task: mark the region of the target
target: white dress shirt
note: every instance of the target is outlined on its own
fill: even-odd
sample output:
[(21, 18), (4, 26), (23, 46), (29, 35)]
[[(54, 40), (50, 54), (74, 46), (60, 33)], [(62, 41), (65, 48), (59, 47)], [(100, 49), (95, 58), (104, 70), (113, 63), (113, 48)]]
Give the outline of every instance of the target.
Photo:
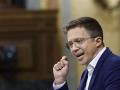
[[(103, 53), (106, 49), (106, 47), (104, 47), (97, 55), (88, 65), (87, 67), (88, 71), (88, 76), (85, 88), (84, 90), (88, 90), (89, 84), (93, 73), (94, 69), (95, 68), (98, 61)], [(53, 86), (54, 90), (56, 90), (62, 87), (65, 83), (65, 82), (59, 85), (55, 85), (55, 83), (53, 83)]]
[(103, 53), (106, 49), (106, 47), (104, 47), (97, 55), (88, 65), (87, 67), (88, 71), (88, 76), (85, 88), (85, 90), (88, 90), (89, 84), (93, 73), (94, 69), (95, 68), (98, 61)]

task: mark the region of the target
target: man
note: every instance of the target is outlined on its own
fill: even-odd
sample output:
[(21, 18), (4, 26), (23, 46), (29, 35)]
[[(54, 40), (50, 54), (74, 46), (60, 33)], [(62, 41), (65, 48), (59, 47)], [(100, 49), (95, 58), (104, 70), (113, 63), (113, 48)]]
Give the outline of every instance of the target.
[[(112, 53), (109, 48), (105, 47), (103, 40), (103, 33), (102, 29), (100, 25), (95, 19), (88, 17), (83, 17), (76, 20), (74, 20), (68, 23), (68, 24), (65, 28), (65, 33), (67, 36), (68, 44), (67, 42), (67, 47), (69, 48), (73, 55), (78, 61), (80, 65), (86, 65), (86, 68), (82, 75), (78, 89), (79, 90), (120, 90), (120, 57)], [(56, 63), (53, 68), (53, 72), (55, 80), (54, 79), (52, 90), (69, 90), (67, 85), (66, 78), (68, 74), (69, 68), (68, 61), (66, 56), (63, 56), (60, 61)]]

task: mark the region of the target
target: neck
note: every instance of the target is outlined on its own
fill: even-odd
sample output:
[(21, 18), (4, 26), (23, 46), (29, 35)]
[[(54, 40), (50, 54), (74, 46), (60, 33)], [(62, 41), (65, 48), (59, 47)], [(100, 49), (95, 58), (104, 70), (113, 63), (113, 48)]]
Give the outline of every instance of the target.
[(91, 58), (90, 62), (85, 66), (87, 66), (91, 61), (92, 60), (98, 55), (98, 54), (105, 46), (104, 45), (96, 49), (95, 53), (93, 57), (94, 58)]

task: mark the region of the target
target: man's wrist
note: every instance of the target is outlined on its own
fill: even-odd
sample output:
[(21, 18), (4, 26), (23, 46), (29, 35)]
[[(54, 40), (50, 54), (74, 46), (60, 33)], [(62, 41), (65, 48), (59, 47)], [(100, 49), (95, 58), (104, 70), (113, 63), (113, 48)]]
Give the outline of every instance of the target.
[(64, 78), (57, 78), (59, 79), (55, 79), (54, 82), (57, 86), (58, 85), (63, 83), (67, 80)]
[(64, 82), (60, 84), (56, 84), (54, 80), (53, 85), (54, 90), (56, 90), (62, 87), (63, 87), (66, 82), (65, 80)]
[(65, 82), (66, 81), (54, 81), (55, 86), (56, 85), (59, 85)]

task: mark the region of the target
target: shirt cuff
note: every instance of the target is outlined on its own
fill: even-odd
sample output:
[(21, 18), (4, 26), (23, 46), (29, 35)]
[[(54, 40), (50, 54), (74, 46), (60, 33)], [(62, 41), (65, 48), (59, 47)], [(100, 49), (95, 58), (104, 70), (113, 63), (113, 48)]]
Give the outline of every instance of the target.
[(65, 80), (64, 83), (57, 85), (53, 82), (53, 86), (54, 90), (61, 89), (59, 88), (63, 87), (66, 82)]

